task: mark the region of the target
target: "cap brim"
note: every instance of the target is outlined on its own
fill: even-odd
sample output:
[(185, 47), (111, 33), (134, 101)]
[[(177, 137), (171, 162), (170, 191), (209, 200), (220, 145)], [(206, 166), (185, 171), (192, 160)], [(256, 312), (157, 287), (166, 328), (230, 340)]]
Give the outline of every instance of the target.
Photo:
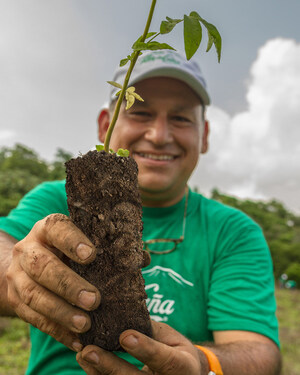
[(210, 98), (205, 88), (190, 74), (186, 72), (181, 69), (180, 70), (173, 67), (161, 67), (159, 68), (155, 68), (147, 72), (139, 74), (134, 74), (130, 80), (129, 84), (131, 85), (148, 78), (161, 77), (168, 77), (177, 79), (182, 81), (188, 85), (201, 99), (205, 105), (210, 105)]

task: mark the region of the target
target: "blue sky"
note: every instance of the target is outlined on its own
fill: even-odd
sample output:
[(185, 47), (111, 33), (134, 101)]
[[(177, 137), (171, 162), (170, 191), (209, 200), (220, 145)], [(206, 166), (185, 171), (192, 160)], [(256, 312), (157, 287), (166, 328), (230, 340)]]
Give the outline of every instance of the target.
[[(211, 146), (209, 154), (203, 157), (190, 183), (196, 185), (206, 194), (213, 188), (243, 197), (267, 199), (276, 198), (300, 213), (299, 193), (300, 179), (300, 152), (297, 141), (300, 135), (300, 88), (300, 25), (299, 20), (300, 0), (212, 0), (194, 1), (158, 0), (152, 30), (158, 30), (160, 21), (166, 17), (181, 18), (184, 14), (194, 10), (217, 26), (223, 38), (223, 49), (221, 63), (217, 63), (215, 50), (205, 54), (206, 35), (203, 45), (195, 58), (200, 64), (207, 79), (212, 105), (208, 112), (211, 125)], [(105, 101), (109, 90), (105, 82), (110, 79), (119, 60), (128, 54), (131, 44), (142, 32), (151, 0), (25, 0), (0, 0), (0, 147), (20, 142), (36, 150), (43, 158), (52, 159), (58, 146), (74, 153), (85, 152), (97, 143), (96, 118), (99, 110)], [(166, 41), (179, 50), (183, 49), (181, 24), (172, 36), (166, 36)]]

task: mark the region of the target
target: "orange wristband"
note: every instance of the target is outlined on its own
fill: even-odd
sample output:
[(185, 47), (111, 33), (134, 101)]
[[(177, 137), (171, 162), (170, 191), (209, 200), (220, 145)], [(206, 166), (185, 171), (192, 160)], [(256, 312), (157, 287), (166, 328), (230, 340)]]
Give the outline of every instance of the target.
[(209, 366), (210, 371), (208, 375), (223, 375), (223, 372), (219, 361), (217, 357), (212, 351), (205, 347), (197, 345), (195, 345), (195, 347), (202, 351), (205, 355), (207, 359)]

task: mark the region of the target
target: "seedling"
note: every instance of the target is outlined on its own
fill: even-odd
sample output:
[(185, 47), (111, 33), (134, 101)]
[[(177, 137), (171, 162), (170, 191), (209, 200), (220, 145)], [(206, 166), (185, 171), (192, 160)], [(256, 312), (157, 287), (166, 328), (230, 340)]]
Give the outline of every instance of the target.
[(112, 351), (123, 350), (119, 342), (119, 336), (125, 329), (135, 329), (149, 336), (152, 335), (150, 316), (146, 304), (145, 283), (140, 269), (150, 264), (149, 254), (143, 250), (142, 231), (143, 227), (142, 216), (142, 203), (138, 187), (138, 168), (134, 158), (128, 158), (129, 150), (120, 149), (116, 152), (109, 148), (111, 136), (119, 114), (122, 102), (126, 99), (126, 109), (130, 108), (136, 100), (143, 100), (133, 87), (127, 87), (130, 77), (139, 56), (146, 50), (175, 49), (169, 45), (155, 40), (159, 35), (170, 33), (178, 23), (183, 23), (185, 49), (187, 60), (192, 57), (201, 43), (203, 24), (208, 32), (207, 51), (215, 44), (219, 60), (221, 52), (221, 38), (216, 28), (200, 17), (198, 13), (192, 12), (181, 20), (168, 17), (161, 23), (159, 32), (148, 32), (157, 0), (152, 0), (152, 2), (144, 32), (133, 45), (131, 53), (119, 62), (121, 66), (129, 65), (124, 84), (108, 82), (119, 89), (115, 109), (103, 146), (96, 146), (96, 150), (90, 152), (66, 163), (67, 176), (66, 183), (67, 201), (71, 220), (91, 241), (97, 249), (96, 259), (87, 267), (70, 260), (70, 265), (73, 270), (98, 288), (101, 294), (101, 302), (98, 308), (88, 313), (92, 323), (92, 329), (80, 335), (83, 345), (93, 344)]
[[(104, 142), (104, 146), (96, 146), (97, 151), (115, 152), (109, 148), (111, 137), (120, 112), (121, 105), (125, 97), (126, 103), (126, 110), (130, 108), (134, 103), (136, 99), (142, 101), (141, 96), (136, 93), (134, 87), (128, 87), (130, 77), (139, 56), (142, 55), (143, 51), (168, 49), (175, 50), (173, 47), (166, 43), (162, 43), (153, 40), (159, 36), (170, 33), (176, 25), (183, 23), (185, 53), (187, 60), (191, 59), (198, 49), (202, 40), (202, 25), (206, 28), (208, 35), (207, 53), (214, 44), (216, 49), (218, 60), (220, 63), (221, 54), (222, 40), (220, 34), (215, 26), (204, 19), (194, 10), (188, 15), (184, 15), (183, 19), (174, 19), (167, 17), (161, 23), (159, 32), (149, 32), (150, 27), (154, 12), (157, 0), (152, 0), (150, 9), (144, 32), (133, 44), (131, 53), (125, 58), (120, 61), (120, 67), (129, 63), (129, 67), (125, 77), (123, 85), (113, 81), (108, 81), (108, 83), (120, 89), (116, 94), (118, 98), (112, 118)], [(128, 150), (119, 149), (116, 155), (123, 156), (129, 156)]]

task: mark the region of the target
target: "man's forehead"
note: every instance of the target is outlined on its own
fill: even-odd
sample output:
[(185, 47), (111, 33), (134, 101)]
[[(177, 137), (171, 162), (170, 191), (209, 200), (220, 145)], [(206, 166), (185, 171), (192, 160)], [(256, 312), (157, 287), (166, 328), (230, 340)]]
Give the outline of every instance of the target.
[(172, 101), (174, 102), (176, 106), (185, 108), (189, 107), (193, 107), (200, 104), (202, 106), (202, 102), (198, 95), (184, 82), (178, 79), (163, 76), (159, 77), (148, 78), (135, 83), (136, 92), (144, 98), (142, 99), (147, 99), (146, 101), (151, 103), (157, 100)]
[[(170, 99), (170, 104), (169, 109), (170, 109), (174, 112), (180, 112), (192, 110), (196, 108), (201, 108), (203, 107), (200, 101), (198, 103), (194, 103), (194, 104), (188, 101), (184, 103), (180, 103), (173, 101), (175, 100)], [(137, 109), (150, 109), (154, 106), (156, 105), (157, 100), (154, 98), (149, 98), (149, 99), (144, 101), (144, 102), (139, 101), (135, 101), (134, 106), (130, 108), (132, 108), (132, 110)]]

